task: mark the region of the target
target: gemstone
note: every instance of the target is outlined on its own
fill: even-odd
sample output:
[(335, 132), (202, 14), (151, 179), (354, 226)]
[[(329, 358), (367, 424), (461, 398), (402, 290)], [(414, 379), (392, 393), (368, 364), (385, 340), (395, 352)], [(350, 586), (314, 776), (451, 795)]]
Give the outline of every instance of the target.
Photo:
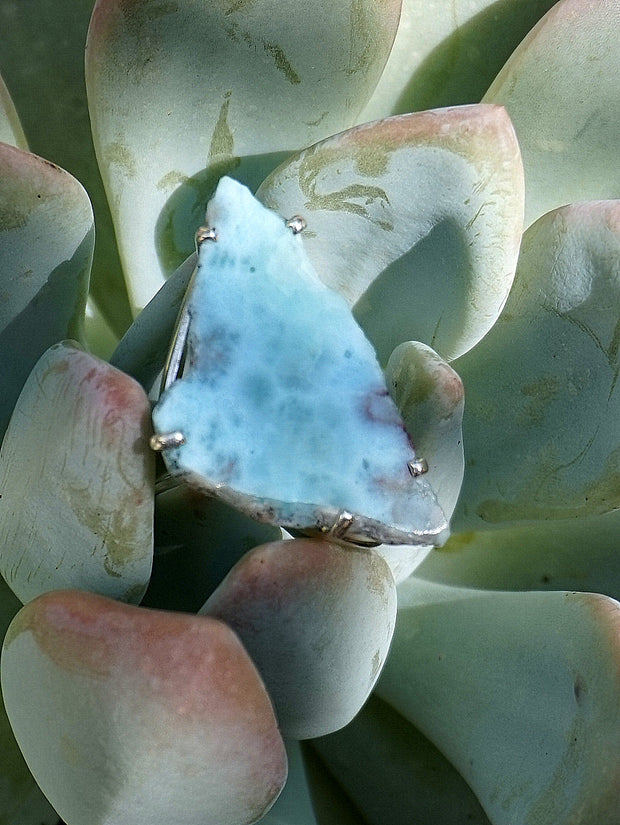
[(229, 178), (223, 178), (207, 208), (208, 231), (202, 234), (196, 272), (189, 287), (179, 328), (187, 330), (183, 369), (163, 392), (153, 411), (153, 422), (169, 473), (219, 497), (257, 519), (308, 532), (323, 532), (360, 543), (439, 544), (447, 538), (447, 522), (425, 476), (412, 474), (409, 467), (420, 462), (398, 411), (390, 396), (374, 350), (355, 321), (344, 299), (323, 284), (306, 257), (301, 236), (281, 217), (262, 206), (244, 186)]

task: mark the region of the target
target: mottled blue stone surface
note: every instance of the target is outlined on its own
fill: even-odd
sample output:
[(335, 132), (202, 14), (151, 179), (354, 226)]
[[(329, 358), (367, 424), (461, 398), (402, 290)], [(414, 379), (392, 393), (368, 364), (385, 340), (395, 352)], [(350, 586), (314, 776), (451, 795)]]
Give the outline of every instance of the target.
[(412, 478), (406, 463), (416, 457), (373, 350), (342, 298), (322, 283), (305, 256), (301, 236), (294, 235), (281, 217), (263, 207), (243, 185), (224, 177), (207, 209), (207, 223), (217, 231), (217, 241), (202, 243), (197, 271), (188, 292), (186, 311), (191, 314), (184, 374), (163, 393), (153, 413), (156, 433), (183, 432), (185, 444), (165, 451), (164, 457), (170, 472), (218, 495), (257, 518), (291, 527), (328, 529), (343, 509), (356, 517), (351, 532), (389, 543), (430, 543), (444, 541), (448, 525), (431, 489), (423, 477)]

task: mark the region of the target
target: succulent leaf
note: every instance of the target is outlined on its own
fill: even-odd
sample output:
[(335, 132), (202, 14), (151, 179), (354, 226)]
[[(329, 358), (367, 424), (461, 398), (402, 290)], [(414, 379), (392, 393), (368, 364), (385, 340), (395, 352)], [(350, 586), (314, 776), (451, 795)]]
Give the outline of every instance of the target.
[(618, 567), (618, 537), (620, 530), (620, 509), (608, 514), (555, 521), (544, 521), (497, 530), (459, 533), (451, 537), (441, 552), (430, 552), (416, 570), (416, 576), (454, 586), (494, 590), (568, 590), (602, 593), (620, 600), (620, 571)]
[(601, 595), (560, 592), (507, 593), (452, 588), (423, 581), (413, 576), (398, 587), (399, 611), (390, 656), (376, 690), (380, 696), (425, 733), (453, 763), (473, 789), (494, 825), (519, 825), (554, 822), (581, 825), (616, 823), (620, 803), (619, 764), (620, 725), (618, 716), (620, 603)]
[(388, 116), (443, 106), (478, 102), (511, 53), (533, 25), (554, 4), (555, 0), (454, 0), (449, 2), (421, 0), (403, 0), (400, 24), (390, 56), (375, 92), (360, 116), (359, 123)]
[(384, 365), (396, 345), (413, 339), (430, 345), (444, 358), (451, 360), (472, 347), (494, 323), (504, 303), (514, 276), (523, 221), (523, 175), (518, 145), (510, 122), (503, 108), (476, 105), (405, 115), (358, 127), (328, 139), (292, 157), (265, 180), (256, 194), (266, 205), (284, 215), (302, 214), (309, 225), (303, 239), (310, 258), (322, 280), (345, 296)]
[(138, 380), (148, 393), (153, 389), (155, 397), (160, 393), (157, 383), (166, 362), (178, 315), (192, 275), (196, 267), (197, 257), (194, 253), (170, 276), (140, 313), (128, 329), (111, 356), (111, 363), (115, 366)]
[(415, 435), (417, 453), (424, 457), (428, 465), (427, 478), (436, 494), (439, 503), (448, 520), (453, 513), (460, 490), (464, 468), (464, 456), (462, 438), (462, 423), (464, 403), (464, 393), (462, 381), (456, 372), (428, 346), (414, 341), (402, 344), (392, 353), (386, 368), (386, 377), (389, 389), (403, 418), (407, 431)]
[[(429, 347), (417, 342), (407, 342), (397, 347), (390, 357), (386, 369), (386, 379), (389, 391), (397, 406), (409, 433), (415, 433), (415, 446), (417, 454), (423, 458), (428, 469), (425, 475), (436, 494), (440, 506), (449, 520), (454, 509), (462, 482), (464, 467), (464, 458), (462, 442), (463, 392), (462, 382), (454, 370)], [(426, 558), (433, 546), (383, 545), (375, 549), (389, 565), (397, 585), (406, 579)]]
[(151, 429), (149, 400), (135, 381), (104, 362), (67, 344), (56, 345), (46, 352), (38, 362), (22, 390), (0, 451), (0, 572), (23, 603), (45, 591), (68, 587), (91, 590), (120, 599), (139, 602), (147, 586), (152, 561), (154, 454), (147, 445)]
[(36, 598), (22, 609), (8, 629), (2, 655), (2, 690), (13, 730), (34, 776), (67, 825), (91, 825), (104, 821), (110, 825), (169, 825), (170, 821), (191, 825), (245, 825), (256, 821), (273, 803), (286, 779), (286, 753), (276, 725), (272, 707), (257, 671), (232, 630), (214, 619), (137, 608), (79, 591), (59, 591)]
[(566, 518), (604, 513), (620, 507), (620, 397), (618, 393), (620, 326), (620, 200), (571, 205), (545, 215), (525, 233), (514, 286), (502, 315), (487, 337), (473, 350), (453, 364), (463, 381), (467, 400), (463, 426), (464, 439), (469, 454), (460, 502), (454, 517), (454, 531), (502, 527), (519, 522)]
[[(131, 321), (126, 290), (122, 276), (111, 218), (96, 160), (91, 135), (84, 80), (84, 46), (94, 0), (70, 0), (66, 2), (43, 0), (28, 0), (28, 2), (1, 2), (0, 7), (0, 30), (2, 34), (2, 48), (0, 52), (0, 69), (10, 90), (31, 150), (64, 168), (79, 180), (89, 193), (96, 217), (97, 235), (90, 290), (101, 312), (115, 334), (120, 335)], [(28, 146), (17, 143), (24, 150)]]
[(257, 185), (284, 154), (350, 126), (374, 89), (395, 36), (401, 0), (377, 3), (372, 0), (326, 0), (298, 5), (283, 15), (281, 4), (273, 0), (200, 2), (191, 0), (163, 3), (159, 0), (98, 0), (93, 11), (87, 47), (86, 78), (95, 146), (114, 219), (119, 246), (134, 308), (143, 308), (168, 275), (193, 251), (193, 232), (201, 223), (204, 206), (220, 176), (232, 172), (249, 184)]
[(4, 81), (0, 75), (0, 142), (14, 146), (26, 151), (28, 150), (28, 145), (18, 116), (8, 90)]
[(373, 695), (353, 721), (340, 731), (311, 741), (310, 747), (314, 748), (364, 816), (364, 825), (411, 825), (416, 822), (428, 825), (446, 825), (450, 823), (467, 823), (471, 825), (490, 825), (476, 797), (456, 770), (427, 738), (386, 703)]
[(88, 196), (82, 186), (68, 173), (46, 160), (6, 144), (0, 144), (0, 276), (0, 350), (2, 354), (2, 393), (0, 399), (0, 436), (4, 433), (12, 410), (26, 378), (38, 359), (48, 347), (65, 338), (82, 339), (84, 313), (94, 241), (93, 214)]
[(320, 540), (297, 539), (267, 544), (253, 550), (238, 563), (202, 608), (201, 613), (222, 619), (236, 631), (261, 673), (274, 704), (280, 726), (285, 736), (301, 739), (322, 735), (344, 726), (354, 717), (370, 694), (385, 660), (391, 640), (396, 607), (396, 593), (389, 567), (383, 559), (372, 551), (357, 549)]
[(620, 98), (617, 81), (620, 64), (620, 6), (616, 0), (560, 0), (531, 31), (512, 55), (483, 98), (487, 102), (505, 105), (513, 121), (523, 155), (526, 179), (526, 220), (527, 226), (548, 211), (571, 202), (620, 197)]
[(101, 311), (99, 307), (92, 298), (87, 301), (84, 320), (84, 336), (88, 351), (97, 356), (108, 361), (112, 353), (118, 346), (119, 340)]

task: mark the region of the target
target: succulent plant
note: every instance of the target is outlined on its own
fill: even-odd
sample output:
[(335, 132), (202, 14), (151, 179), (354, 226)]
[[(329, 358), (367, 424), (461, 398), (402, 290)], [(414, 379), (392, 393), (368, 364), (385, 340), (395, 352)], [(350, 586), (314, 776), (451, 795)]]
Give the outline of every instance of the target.
[(617, 0), (524, 0), (422, 3), (417, 0), (315, 0), (286, 9), (273, 0), (74, 0), (70, 3), (0, 0), (0, 356), (0, 625), (3, 637), (0, 721), (0, 825), (243, 825), (453, 825), (616, 825), (620, 822), (619, 531), (620, 176), (619, 7)]

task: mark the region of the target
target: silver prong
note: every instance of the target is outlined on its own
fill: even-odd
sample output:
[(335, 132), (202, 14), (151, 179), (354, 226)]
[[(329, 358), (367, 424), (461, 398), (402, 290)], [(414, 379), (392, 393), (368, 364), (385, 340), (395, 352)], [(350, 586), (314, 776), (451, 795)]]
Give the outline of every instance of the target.
[(344, 539), (354, 522), (354, 516), (350, 512), (342, 510), (338, 515), (337, 519), (331, 527), (328, 534), (338, 539)]
[(407, 463), (408, 469), (412, 477), (417, 477), (428, 472), (429, 467), (427, 462), (425, 458), (420, 458), (416, 460), (412, 460)]
[(207, 226), (202, 226), (196, 231), (195, 238), (195, 242), (197, 251), (203, 243), (207, 241), (217, 241), (217, 232), (214, 228)]
[(286, 221), (287, 228), (291, 229), (294, 234), (298, 234), (304, 230), (307, 225), (305, 220), (302, 216), (296, 215)]
[(150, 439), (150, 446), (152, 450), (159, 452), (178, 447), (185, 443), (185, 436), (179, 431), (168, 433), (153, 435)]

